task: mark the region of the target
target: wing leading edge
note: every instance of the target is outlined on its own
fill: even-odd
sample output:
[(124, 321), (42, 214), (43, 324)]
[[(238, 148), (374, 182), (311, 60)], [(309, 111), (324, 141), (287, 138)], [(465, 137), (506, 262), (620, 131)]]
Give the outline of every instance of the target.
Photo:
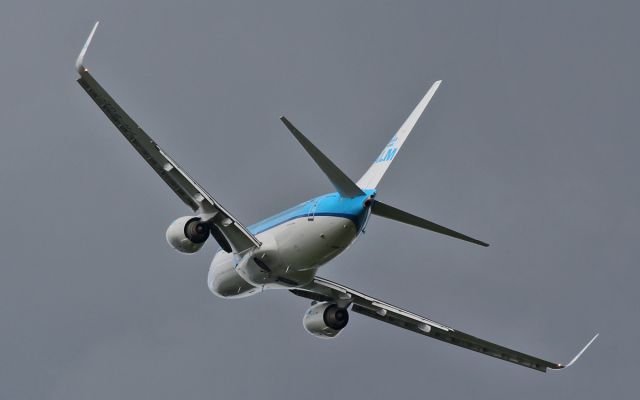
[[(301, 296), (311, 298), (315, 295), (319, 301), (331, 299), (344, 308), (352, 305), (352, 311), (444, 342), (458, 346), (509, 362), (544, 372), (548, 369), (557, 370), (571, 366), (596, 339), (598, 334), (566, 365), (548, 361), (481, 339), (379, 300), (344, 286), (317, 276), (312, 283), (293, 292)], [(303, 291), (309, 291), (311, 296), (306, 295)]]
[(96, 30), (99, 22), (96, 22), (76, 61), (76, 68), (81, 77), (77, 81), (103, 112), (135, 149), (183, 202), (206, 219), (210, 219), (225, 236), (229, 242), (234, 252), (238, 253), (261, 244), (249, 230), (225, 209), (205, 190), (192, 178), (165, 152), (154, 141), (119, 105), (93, 77), (84, 65), (84, 56)]

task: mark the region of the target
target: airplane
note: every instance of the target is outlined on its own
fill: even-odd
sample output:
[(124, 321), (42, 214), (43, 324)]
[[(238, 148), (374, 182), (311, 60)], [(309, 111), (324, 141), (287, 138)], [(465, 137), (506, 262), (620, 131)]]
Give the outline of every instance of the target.
[(397, 208), (377, 199), (377, 186), (442, 82), (435, 82), (362, 177), (356, 183), (341, 170), (285, 117), (281, 117), (282, 122), (329, 180), (335, 191), (311, 199), (250, 226), (245, 226), (205, 190), (136, 123), (92, 76), (84, 65), (84, 58), (98, 25), (96, 21), (76, 61), (75, 67), (80, 76), (77, 81), (126, 139), (173, 191), (194, 213), (172, 221), (166, 232), (166, 240), (177, 251), (189, 254), (201, 250), (210, 236), (219, 246), (208, 271), (208, 287), (213, 294), (223, 298), (240, 298), (255, 295), (269, 289), (287, 290), (291, 293), (311, 301), (311, 305), (304, 315), (303, 324), (306, 331), (316, 337), (327, 339), (336, 337), (348, 324), (350, 312), (370, 317), (444, 342), (539, 371), (558, 370), (572, 366), (597, 337), (597, 333), (569, 363), (563, 364), (551, 362), (492, 343), (395, 306), (316, 275), (318, 269), (346, 250), (364, 231), (372, 214), (486, 247), (488, 244)]

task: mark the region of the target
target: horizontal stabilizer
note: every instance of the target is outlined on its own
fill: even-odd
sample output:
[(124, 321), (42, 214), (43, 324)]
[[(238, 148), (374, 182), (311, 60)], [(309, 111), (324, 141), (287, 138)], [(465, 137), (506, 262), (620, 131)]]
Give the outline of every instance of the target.
[(290, 122), (283, 115), (280, 119), (304, 148), (328, 178), (338, 192), (343, 197), (351, 198), (365, 195), (365, 193), (325, 155)]
[(372, 206), (372, 214), (425, 229), (438, 233), (466, 241), (486, 247), (490, 245), (489, 244), (470, 237), (442, 226), (435, 223), (401, 210), (376, 200), (374, 200)]

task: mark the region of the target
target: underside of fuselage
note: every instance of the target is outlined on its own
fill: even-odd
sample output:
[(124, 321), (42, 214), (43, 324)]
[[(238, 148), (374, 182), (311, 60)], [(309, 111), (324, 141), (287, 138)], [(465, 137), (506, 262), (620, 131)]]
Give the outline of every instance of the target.
[(251, 249), (243, 254), (236, 254), (219, 251), (214, 257), (208, 274), (208, 286), (213, 293), (221, 297), (246, 297), (260, 292), (266, 289), (289, 289), (302, 286), (312, 281), (318, 268), (333, 259), (351, 245), (365, 226), (369, 211), (363, 202), (374, 193), (370, 191), (365, 197), (345, 198), (333, 193), (315, 198), (258, 223), (249, 228), (262, 244), (260, 247)]

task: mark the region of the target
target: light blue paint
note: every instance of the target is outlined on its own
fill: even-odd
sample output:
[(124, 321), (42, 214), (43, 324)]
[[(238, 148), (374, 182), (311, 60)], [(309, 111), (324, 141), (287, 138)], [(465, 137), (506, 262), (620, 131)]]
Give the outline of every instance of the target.
[(375, 162), (378, 163), (386, 161), (391, 161), (397, 152), (399, 148), (389, 148), (385, 150)]
[(378, 163), (392, 160), (396, 154), (399, 148), (394, 146), (397, 141), (397, 137), (395, 134), (390, 141), (385, 147), (378, 158), (376, 159), (374, 163)]
[(367, 189), (364, 196), (360, 196), (353, 198), (348, 198), (342, 197), (336, 192), (331, 193), (316, 197), (265, 219), (248, 227), (249, 231), (255, 235), (273, 228), (286, 222), (298, 218), (307, 218), (313, 209), (313, 216), (333, 216), (345, 218), (353, 221), (356, 225), (359, 232), (363, 226), (367, 215), (367, 211), (363, 204), (366, 199), (371, 196), (375, 196), (376, 191), (371, 189)]

